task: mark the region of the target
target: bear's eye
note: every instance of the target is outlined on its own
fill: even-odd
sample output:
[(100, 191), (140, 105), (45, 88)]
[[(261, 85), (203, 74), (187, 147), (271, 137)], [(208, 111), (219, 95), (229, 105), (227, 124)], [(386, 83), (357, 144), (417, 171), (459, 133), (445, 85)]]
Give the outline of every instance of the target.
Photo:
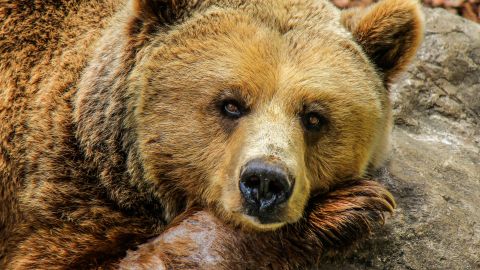
[(305, 114), (303, 117), (303, 123), (306, 129), (310, 131), (318, 131), (324, 126), (327, 124), (327, 119), (322, 115), (316, 112), (312, 112)]
[(243, 111), (244, 111), (242, 107), (237, 101), (233, 100), (228, 100), (224, 101), (222, 106), (223, 114), (231, 118), (239, 118), (243, 115)]

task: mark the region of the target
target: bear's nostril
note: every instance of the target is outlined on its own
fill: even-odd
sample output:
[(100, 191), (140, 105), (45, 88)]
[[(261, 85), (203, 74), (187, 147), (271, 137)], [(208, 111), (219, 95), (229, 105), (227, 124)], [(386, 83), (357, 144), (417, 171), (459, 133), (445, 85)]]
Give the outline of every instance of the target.
[(251, 176), (251, 177), (246, 179), (245, 182), (245, 186), (249, 188), (258, 188), (260, 185), (260, 180), (259, 178), (255, 176)]
[(271, 181), (270, 183), (269, 181), (268, 191), (273, 194), (278, 194), (283, 193), (286, 189), (285, 185), (286, 183), (287, 182), (275, 181)]
[(249, 209), (255, 209), (251, 212), (270, 212), (275, 207), (284, 202), (289, 198), (293, 185), (290, 180), (285, 166), (278, 162), (274, 163), (265, 161), (261, 159), (254, 159), (246, 164), (241, 175), (240, 184), (240, 189)]

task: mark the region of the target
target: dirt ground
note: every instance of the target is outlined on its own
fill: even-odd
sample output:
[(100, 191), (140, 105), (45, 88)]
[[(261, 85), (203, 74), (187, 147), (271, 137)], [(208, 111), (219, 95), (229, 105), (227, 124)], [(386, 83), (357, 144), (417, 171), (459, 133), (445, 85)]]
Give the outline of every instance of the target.
[[(434, 7), (439, 7), (444, 8), (453, 14), (457, 14), (475, 22), (480, 23), (480, 0), (422, 0), (425, 6)], [(376, 0), (331, 0), (334, 4), (341, 8), (345, 8), (359, 6), (365, 6), (378, 1)]]

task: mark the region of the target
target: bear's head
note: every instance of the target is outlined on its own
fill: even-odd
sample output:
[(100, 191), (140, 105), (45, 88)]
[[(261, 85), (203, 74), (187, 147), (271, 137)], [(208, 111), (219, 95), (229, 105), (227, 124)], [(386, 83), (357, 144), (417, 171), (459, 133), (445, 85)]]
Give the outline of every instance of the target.
[(124, 30), (130, 36), (132, 45), (141, 44), (136, 51), (134, 63), (128, 73), (126, 98), (130, 98), (129, 109), (133, 112), (129, 123), (134, 129), (145, 180), (162, 186), (162, 193), (184, 194), (188, 201), (209, 207), (226, 220), (258, 230), (272, 229), (300, 220), (310, 196), (323, 192), (343, 180), (361, 177), (370, 169), (381, 163), (388, 148), (388, 139), (391, 126), (391, 106), (388, 95), (388, 86), (413, 57), (422, 38), (422, 19), (417, 0), (385, 0), (365, 9), (339, 11), (329, 1), (313, 0), (264, 0), (260, 1), (222, 0), (131, 0), (123, 13), (128, 19), (128, 26)]

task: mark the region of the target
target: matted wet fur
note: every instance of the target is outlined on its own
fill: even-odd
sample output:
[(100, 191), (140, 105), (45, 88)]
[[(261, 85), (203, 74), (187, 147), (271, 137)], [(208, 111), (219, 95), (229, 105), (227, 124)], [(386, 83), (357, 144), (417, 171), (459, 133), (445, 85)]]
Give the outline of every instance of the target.
[[(352, 179), (362, 179), (370, 169), (381, 165), (387, 153), (392, 122), (388, 87), (413, 57), (422, 37), (422, 20), (417, 0), (385, 0), (367, 9), (340, 11), (327, 1), (319, 0), (66, 0), (60, 1), (0, 0), (0, 269), (50, 269), (115, 268), (127, 251), (162, 233), (180, 215), (191, 207), (199, 207), (227, 224), (261, 237), (260, 231), (279, 230), (271, 240), (265, 239), (265, 252), (286, 248), (301, 257), (292, 257), (285, 268), (315, 262), (306, 260), (328, 250), (322, 228), (314, 229), (323, 220), (322, 211), (329, 211), (330, 229), (339, 228), (337, 237), (358, 238), (349, 229), (359, 225), (361, 233), (370, 231), (367, 225), (383, 220), (378, 209), (390, 210), (388, 200), (374, 200), (378, 194), (386, 194), (383, 188), (364, 182), (340, 190), (365, 189), (365, 196), (354, 191), (335, 197), (328, 192)], [(247, 212), (239, 185), (239, 176), (247, 161), (260, 157), (281, 164), (290, 180), (291, 193), (269, 223)], [(342, 227), (343, 223), (341, 205), (355, 209), (361, 204), (366, 207), (360, 216), (349, 215), (350, 225)], [(234, 102), (242, 114), (238, 118), (225, 116), (225, 102)], [(327, 196), (335, 207), (318, 209), (316, 203), (325, 206), (326, 201), (312, 195)], [(308, 241), (297, 242), (299, 235), (309, 236)], [(302, 248), (314, 254), (299, 254)], [(366, 216), (373, 220), (365, 223)]]

